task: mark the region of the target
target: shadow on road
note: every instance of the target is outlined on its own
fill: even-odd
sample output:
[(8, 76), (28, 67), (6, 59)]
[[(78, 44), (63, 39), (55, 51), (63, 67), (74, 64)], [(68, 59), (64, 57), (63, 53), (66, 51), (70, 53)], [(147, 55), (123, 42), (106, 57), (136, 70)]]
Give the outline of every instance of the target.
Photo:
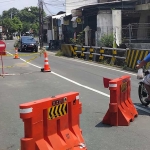
[(102, 121), (95, 126), (96, 127), (100, 127), (109, 128), (113, 126), (107, 125), (102, 123)]
[(134, 103), (134, 105), (139, 107), (140, 109), (137, 108), (138, 114), (139, 115), (143, 115), (150, 116), (150, 107), (148, 106), (144, 106), (140, 103)]

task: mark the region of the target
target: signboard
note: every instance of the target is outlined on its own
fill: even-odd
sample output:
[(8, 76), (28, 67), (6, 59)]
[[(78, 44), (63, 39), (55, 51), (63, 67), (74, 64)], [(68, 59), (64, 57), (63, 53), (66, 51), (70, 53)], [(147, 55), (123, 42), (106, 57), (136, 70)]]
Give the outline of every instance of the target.
[(2, 26), (0, 26), (0, 32), (2, 32)]
[(74, 9), (72, 10), (71, 11), (72, 17), (74, 17), (78, 16), (78, 17), (82, 16), (82, 10), (80, 9)]
[(64, 25), (69, 25), (69, 20), (64, 20)]
[(6, 46), (5, 42), (4, 42), (0, 40), (0, 55), (6, 55), (5, 48), (6, 50)]

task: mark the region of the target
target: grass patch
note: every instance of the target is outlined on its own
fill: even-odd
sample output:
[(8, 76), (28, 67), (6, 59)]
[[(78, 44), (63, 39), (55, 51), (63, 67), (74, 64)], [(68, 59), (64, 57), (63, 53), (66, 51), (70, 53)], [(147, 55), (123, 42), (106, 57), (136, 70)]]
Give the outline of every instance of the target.
[(63, 52), (60, 50), (54, 55), (57, 56), (64, 56)]

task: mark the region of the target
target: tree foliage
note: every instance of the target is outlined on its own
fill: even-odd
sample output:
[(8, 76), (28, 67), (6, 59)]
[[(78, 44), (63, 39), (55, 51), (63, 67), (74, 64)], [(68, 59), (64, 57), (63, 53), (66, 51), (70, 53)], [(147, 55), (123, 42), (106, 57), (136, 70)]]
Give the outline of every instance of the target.
[[(28, 7), (23, 8), (25, 9), (19, 10), (15, 8), (11, 8), (8, 10), (3, 11), (2, 15), (0, 17), (0, 25), (2, 25), (5, 29), (5, 33), (7, 33), (11, 34), (15, 32), (19, 32), (24, 33), (29, 31), (32, 30), (34, 34), (38, 34), (39, 26), (39, 8), (37, 7), (30, 7), (30, 12)], [(43, 15), (45, 16), (45, 12), (42, 13), (44, 13)]]
[(7, 10), (3, 11), (2, 16), (4, 18), (18, 17), (19, 11), (19, 10), (13, 7), (14, 8), (10, 8), (10, 9), (6, 11)]

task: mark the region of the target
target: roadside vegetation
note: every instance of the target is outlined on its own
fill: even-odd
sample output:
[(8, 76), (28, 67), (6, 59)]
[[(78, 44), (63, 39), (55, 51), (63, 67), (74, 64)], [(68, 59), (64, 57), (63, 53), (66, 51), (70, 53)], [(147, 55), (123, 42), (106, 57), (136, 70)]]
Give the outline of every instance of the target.
[(57, 51), (58, 52), (54, 55), (57, 56), (64, 56), (63, 52), (64, 51), (61, 50)]
[[(30, 8), (25, 8), (21, 10), (15, 9), (17, 8), (12, 8), (8, 10), (2, 12), (2, 15), (0, 15), (0, 26), (3, 26), (3, 32), (7, 37), (7, 38), (11, 39), (13, 35), (13, 33), (18, 33), (18, 35), (28, 32), (28, 31), (33, 32), (34, 35), (38, 35), (39, 23), (39, 8), (37, 7), (28, 7)], [(45, 13), (44, 11), (44, 15), (45, 17)]]

